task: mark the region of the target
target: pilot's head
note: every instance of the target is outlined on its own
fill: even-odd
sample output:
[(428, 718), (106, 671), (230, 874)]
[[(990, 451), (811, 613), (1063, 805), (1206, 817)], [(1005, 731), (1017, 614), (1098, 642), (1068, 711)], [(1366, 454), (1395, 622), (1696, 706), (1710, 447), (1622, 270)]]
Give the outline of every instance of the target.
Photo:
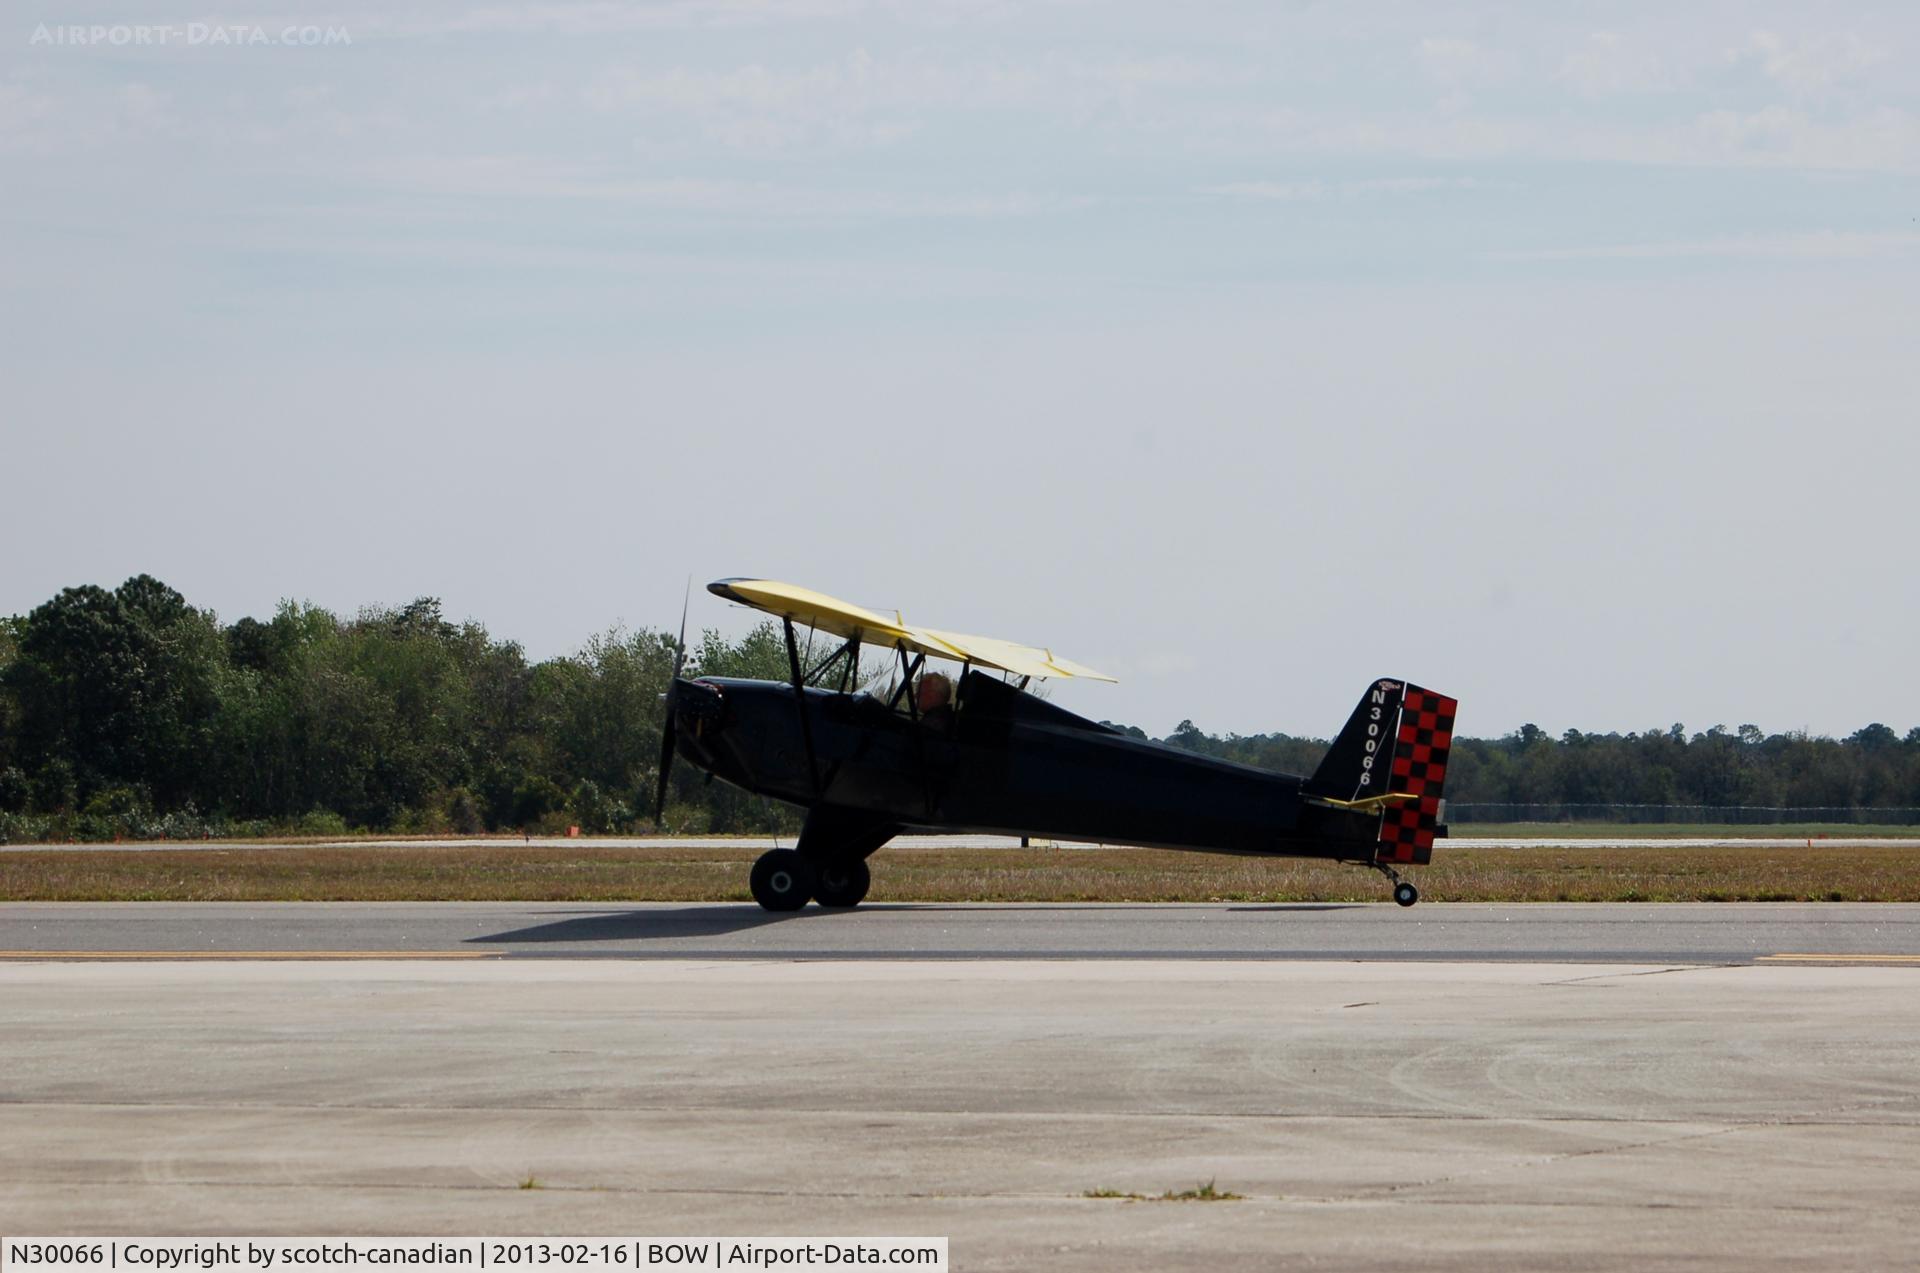
[(931, 672), (922, 676), (917, 684), (915, 702), (917, 710), (921, 713), (948, 706), (952, 698), (952, 682), (945, 673)]

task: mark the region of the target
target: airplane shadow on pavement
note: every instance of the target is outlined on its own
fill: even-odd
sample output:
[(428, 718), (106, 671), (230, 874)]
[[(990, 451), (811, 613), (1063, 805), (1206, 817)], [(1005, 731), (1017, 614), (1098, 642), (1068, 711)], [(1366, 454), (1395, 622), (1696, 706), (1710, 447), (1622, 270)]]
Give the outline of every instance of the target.
[[(811, 906), (797, 912), (771, 913), (752, 903), (730, 904), (703, 903), (680, 907), (648, 906), (632, 909), (587, 911), (528, 927), (466, 939), (471, 944), (595, 943), (718, 937), (781, 923), (826, 924), (857, 922), (860, 916), (899, 911), (927, 912), (961, 910), (974, 913), (997, 908), (992, 904), (886, 903), (870, 904), (851, 911), (830, 911)], [(1289, 911), (1318, 911), (1360, 908), (1356, 903), (1302, 903), (1230, 907), (1234, 910)], [(1007, 907), (1020, 912), (1087, 910), (1087, 904), (1041, 905), (1027, 903)], [(1128, 909), (1156, 909), (1158, 904), (1142, 902)]]
[(803, 922), (809, 918), (835, 918), (815, 909), (784, 913), (769, 912), (753, 903), (734, 905), (716, 905), (591, 912), (515, 930), (467, 939), (471, 943), (584, 943), (721, 936), (781, 922)]

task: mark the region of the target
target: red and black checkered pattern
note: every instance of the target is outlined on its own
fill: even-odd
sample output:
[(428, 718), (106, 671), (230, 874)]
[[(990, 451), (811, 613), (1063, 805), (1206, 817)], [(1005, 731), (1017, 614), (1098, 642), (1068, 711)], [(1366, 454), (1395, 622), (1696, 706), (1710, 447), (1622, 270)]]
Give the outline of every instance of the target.
[(1430, 862), (1458, 701), (1408, 684), (1403, 698), (1388, 787), (1389, 792), (1404, 792), (1418, 799), (1393, 802), (1381, 814), (1376, 861), (1421, 864)]

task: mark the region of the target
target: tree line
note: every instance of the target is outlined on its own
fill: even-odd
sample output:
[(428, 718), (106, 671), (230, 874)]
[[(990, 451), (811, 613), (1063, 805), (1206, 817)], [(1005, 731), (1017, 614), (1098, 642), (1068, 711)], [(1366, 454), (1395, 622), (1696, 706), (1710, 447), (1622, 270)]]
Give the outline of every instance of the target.
[[(0, 836), (20, 840), (368, 831), (468, 834), (505, 829), (631, 831), (650, 826), (666, 685), (676, 653), (673, 634), (651, 629), (602, 632), (565, 657), (536, 661), (476, 623), (450, 623), (433, 597), (344, 617), (312, 605), (284, 602), (270, 619), (226, 623), (145, 574), (114, 588), (72, 587), (25, 615), (0, 620)], [(1691, 735), (1680, 725), (1638, 733), (1551, 737), (1531, 724), (1501, 739), (1456, 739), (1447, 794), (1459, 803), (1920, 807), (1920, 727), (1902, 735), (1874, 723), (1843, 739), (1716, 727)], [(678, 766), (669, 792), (668, 825), (681, 831), (792, 832), (797, 813)], [(1161, 742), (1289, 773), (1312, 772), (1327, 742), (1282, 734), (1211, 736), (1187, 721)], [(781, 630), (766, 623), (733, 642), (710, 630), (690, 644), (691, 672), (784, 679), (788, 666)]]
[[(662, 722), (661, 695), (672, 672), (676, 642), (669, 632), (614, 630), (592, 637), (573, 655), (535, 662), (514, 642), (495, 639), (478, 623), (449, 623), (433, 597), (343, 618), (317, 606), (285, 602), (270, 619), (224, 623), (144, 574), (113, 589), (71, 587), (28, 614), (0, 622), (0, 817), (13, 839), (283, 832), (331, 834), (353, 829), (417, 833), (580, 827), (594, 833), (650, 826)], [(719, 784), (703, 787), (685, 765), (675, 770), (668, 820), (679, 829), (745, 831), (789, 828), (792, 813)], [(765, 625), (735, 643), (709, 631), (691, 645), (688, 667), (715, 675), (786, 676), (786, 653), (779, 630)]]
[[(1532, 723), (1500, 738), (1456, 737), (1449, 758), (1446, 789), (1453, 822), (1552, 819), (1566, 816), (1628, 821), (1793, 821), (1770, 811), (1801, 809), (1824, 811), (1804, 820), (1920, 822), (1920, 816), (1893, 816), (1894, 811), (1920, 812), (1920, 726), (1901, 734), (1883, 723), (1871, 723), (1840, 740), (1796, 731), (1768, 734), (1754, 724), (1718, 725), (1692, 733), (1679, 723), (1635, 732), (1597, 734), (1571, 730), (1556, 738)], [(1328, 744), (1324, 740), (1276, 734), (1215, 737), (1184, 721), (1164, 742), (1273, 770), (1310, 774)]]

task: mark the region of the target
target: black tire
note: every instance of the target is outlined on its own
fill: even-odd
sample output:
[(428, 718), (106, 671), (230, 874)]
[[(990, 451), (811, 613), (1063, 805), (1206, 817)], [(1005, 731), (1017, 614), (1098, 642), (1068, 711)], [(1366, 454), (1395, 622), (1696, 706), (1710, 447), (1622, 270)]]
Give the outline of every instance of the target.
[(814, 866), (793, 849), (773, 849), (762, 855), (755, 863), (750, 874), (750, 889), (755, 900), (767, 911), (788, 912), (802, 909), (812, 895), (816, 883)]
[(1402, 907), (1412, 907), (1418, 900), (1418, 891), (1413, 884), (1406, 882), (1401, 882), (1395, 885), (1393, 896), (1395, 902)]
[(858, 905), (866, 897), (872, 878), (866, 861), (857, 859), (823, 863), (818, 866), (814, 891), (815, 898), (822, 907), (839, 908), (850, 908)]

